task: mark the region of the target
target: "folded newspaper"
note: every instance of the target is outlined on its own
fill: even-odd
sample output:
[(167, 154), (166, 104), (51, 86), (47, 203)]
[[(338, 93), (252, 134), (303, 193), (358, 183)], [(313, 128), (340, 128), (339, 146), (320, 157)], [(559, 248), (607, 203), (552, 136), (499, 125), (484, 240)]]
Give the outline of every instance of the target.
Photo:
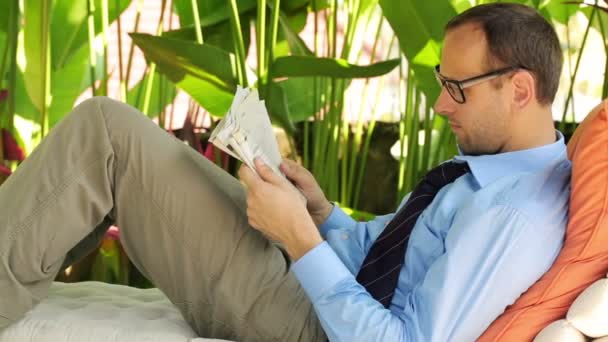
[[(264, 102), (259, 99), (257, 89), (242, 88), (239, 85), (229, 111), (212, 132), (209, 141), (225, 152), (244, 163), (257, 173), (254, 163), (254, 158), (259, 158), (277, 174), (285, 179), (285, 175), (279, 169), (282, 159), (273, 129)], [(306, 204), (306, 199), (303, 194), (299, 192), (301, 198)], [(289, 181), (289, 185), (295, 186)]]
[(229, 111), (212, 132), (209, 141), (219, 148), (247, 165), (257, 173), (254, 164), (254, 159), (258, 157), (276, 173), (284, 177), (279, 168), (281, 157), (278, 146), (264, 102), (260, 100), (256, 89), (243, 88), (239, 86), (237, 90)]

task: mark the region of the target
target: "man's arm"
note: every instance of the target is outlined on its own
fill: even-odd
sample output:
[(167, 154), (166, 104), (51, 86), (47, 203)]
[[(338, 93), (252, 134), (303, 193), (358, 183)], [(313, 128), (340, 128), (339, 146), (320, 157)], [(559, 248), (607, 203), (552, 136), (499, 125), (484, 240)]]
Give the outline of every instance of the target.
[(549, 268), (560, 247), (560, 232), (551, 232), (535, 226), (516, 210), (508, 207), (495, 207), (480, 215), (474, 210), (458, 214), (447, 237), (445, 253), (433, 262), (420, 283), (405, 295), (406, 302), (403, 308), (387, 310), (369, 295), (325, 242), (317, 246), (295, 263), (292, 269), (302, 284), (312, 302), (331, 341), (474, 341), (506, 307), (513, 302)]
[[(326, 238), (328, 231), (335, 229), (352, 229), (358, 223), (336, 205), (328, 201), (325, 195), (312, 174), (303, 166), (292, 160), (284, 159), (279, 168), (291, 182), (300, 190), (307, 200), (307, 209), (314, 222), (319, 229), (322, 236)], [(384, 223), (388, 222), (395, 214), (390, 214), (378, 217), (370, 222), (369, 227), (384, 227)], [(371, 232), (369, 235), (376, 236), (381, 232)], [(407, 199), (409, 195), (403, 199), (401, 206)]]
[[(309, 297), (326, 332), (332, 341), (418, 341), (473, 340), (511, 303), (549, 268), (561, 246), (564, 228), (534, 224), (513, 208), (501, 206), (491, 208), (468, 205), (456, 215), (452, 223), (428, 224), (425, 220), (435, 215), (422, 215), (410, 239), (410, 244), (418, 245), (419, 252), (426, 244), (420, 234), (427, 234), (426, 238), (442, 239), (441, 234), (431, 234), (434, 227), (451, 224), (445, 240), (445, 251), (435, 260), (429, 260), (430, 266), (405, 263), (422, 273), (412, 277), (421, 281), (413, 286), (397, 285), (405, 303), (387, 310), (366, 291), (354, 278), (357, 260), (341, 259), (338, 255), (339, 250), (323, 241), (298, 194), (287, 182), (262, 164), (256, 163), (262, 180), (245, 167), (238, 172), (248, 188), (247, 211), (250, 224), (283, 244), (295, 262), (292, 269)], [(365, 248), (373, 241), (367, 230), (356, 229), (352, 238), (356, 242), (336, 243), (344, 248), (343, 258), (357, 254), (360, 263), (365, 254), (356, 250), (357, 243)], [(342, 230), (334, 230), (335, 238), (352, 239)], [(408, 248), (406, 259), (411, 258), (414, 248)], [(345, 262), (350, 263), (352, 269), (346, 267)]]

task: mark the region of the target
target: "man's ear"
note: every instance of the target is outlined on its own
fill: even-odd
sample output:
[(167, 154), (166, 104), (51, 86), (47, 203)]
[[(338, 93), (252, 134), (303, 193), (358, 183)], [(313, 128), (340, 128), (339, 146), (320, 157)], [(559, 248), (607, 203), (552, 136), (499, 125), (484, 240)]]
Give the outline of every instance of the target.
[(522, 108), (532, 101), (536, 98), (536, 81), (532, 74), (524, 70), (520, 70), (515, 73), (511, 79), (513, 87), (513, 102), (517, 107)]

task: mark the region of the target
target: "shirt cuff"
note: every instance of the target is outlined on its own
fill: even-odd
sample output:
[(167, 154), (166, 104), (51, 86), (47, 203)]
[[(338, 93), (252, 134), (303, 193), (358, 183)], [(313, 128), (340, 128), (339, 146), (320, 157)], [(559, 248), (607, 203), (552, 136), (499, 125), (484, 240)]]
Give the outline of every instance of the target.
[(292, 266), (292, 270), (310, 299), (313, 303), (325, 294), (337, 284), (345, 279), (353, 276), (336, 254), (327, 242), (323, 242), (311, 250), (295, 262)]
[(319, 230), (323, 238), (325, 238), (328, 231), (335, 228), (340, 227), (347, 227), (351, 226), (356, 223), (351, 217), (342, 210), (339, 206), (334, 203), (333, 208), (329, 215), (323, 223), (319, 226)]

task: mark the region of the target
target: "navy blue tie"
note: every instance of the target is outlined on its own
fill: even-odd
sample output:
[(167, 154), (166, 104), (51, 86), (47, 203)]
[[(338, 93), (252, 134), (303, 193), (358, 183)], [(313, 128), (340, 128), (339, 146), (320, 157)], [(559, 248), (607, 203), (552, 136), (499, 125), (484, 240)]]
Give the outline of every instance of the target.
[(413, 190), (408, 200), (393, 218), (374, 242), (364, 260), (356, 279), (378, 301), (388, 308), (391, 302), (404, 261), (406, 247), (413, 228), (420, 214), (432, 201), (439, 190), (443, 187), (469, 171), (468, 164), (451, 161), (442, 164), (429, 171)]

